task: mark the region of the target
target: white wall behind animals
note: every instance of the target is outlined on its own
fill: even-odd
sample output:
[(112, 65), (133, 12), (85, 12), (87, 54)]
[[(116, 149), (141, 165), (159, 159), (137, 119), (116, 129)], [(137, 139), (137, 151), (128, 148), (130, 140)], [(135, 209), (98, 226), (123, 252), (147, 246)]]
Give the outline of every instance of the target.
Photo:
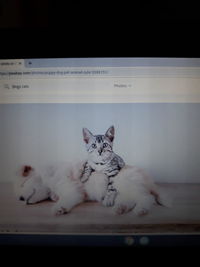
[(116, 131), (114, 146), (114, 150), (117, 154), (121, 155), (128, 164), (133, 164), (145, 169), (156, 181), (163, 182), (200, 182), (200, 144), (199, 140), (200, 134), (200, 104), (150, 104), (146, 103), (142, 104), (136, 104), (18, 104), (0, 105), (0, 181), (9, 181), (14, 177), (16, 169), (19, 165), (26, 164), (34, 165), (60, 161), (81, 159), (86, 156), (85, 148), (82, 137), (82, 128), (86, 127), (95, 134), (104, 134), (108, 127), (114, 124)]

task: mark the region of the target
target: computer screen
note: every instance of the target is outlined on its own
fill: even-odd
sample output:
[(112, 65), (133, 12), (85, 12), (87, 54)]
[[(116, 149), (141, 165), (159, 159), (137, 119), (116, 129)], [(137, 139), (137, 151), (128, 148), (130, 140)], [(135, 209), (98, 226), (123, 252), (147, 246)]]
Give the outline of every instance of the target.
[[(21, 242), (38, 244), (42, 237), (49, 243), (83, 245), (91, 244), (132, 246), (137, 245), (146, 246), (159, 243), (158, 236), (165, 238), (163, 244), (173, 245), (174, 241), (168, 241), (168, 237), (184, 238), (198, 241), (200, 222), (200, 198), (199, 194), (200, 184), (200, 119), (200, 58), (27, 58), (25, 59), (0, 59), (0, 221), (1, 243)], [(183, 239), (175, 239), (179, 242), (183, 243)]]

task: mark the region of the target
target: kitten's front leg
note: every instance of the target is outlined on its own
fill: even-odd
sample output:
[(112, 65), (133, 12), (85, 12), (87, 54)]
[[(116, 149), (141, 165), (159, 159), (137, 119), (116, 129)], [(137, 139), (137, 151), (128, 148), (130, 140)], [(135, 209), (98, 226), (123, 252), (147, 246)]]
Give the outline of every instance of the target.
[(88, 163), (87, 161), (86, 163), (85, 163), (83, 168), (84, 168), (81, 176), (80, 179), (81, 182), (84, 183), (88, 180), (91, 174), (94, 170), (92, 169)]
[(113, 206), (115, 202), (115, 199), (117, 195), (117, 191), (114, 187), (113, 185), (113, 181), (110, 180), (108, 183), (108, 186), (106, 194), (102, 202), (103, 205), (109, 207)]

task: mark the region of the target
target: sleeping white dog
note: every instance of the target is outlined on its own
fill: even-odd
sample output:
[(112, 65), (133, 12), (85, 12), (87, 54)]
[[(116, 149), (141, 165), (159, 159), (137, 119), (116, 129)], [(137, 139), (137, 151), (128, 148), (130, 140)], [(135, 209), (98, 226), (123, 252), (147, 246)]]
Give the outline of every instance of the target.
[[(53, 213), (57, 215), (70, 212), (76, 205), (86, 201), (97, 201), (101, 203), (105, 196), (108, 184), (108, 178), (101, 172), (93, 172), (90, 177), (85, 183), (81, 182), (80, 178), (82, 174), (84, 166), (84, 162), (80, 162), (75, 164), (69, 163), (63, 163), (40, 167), (36, 168), (28, 165), (23, 166), (18, 173), (18, 181), (15, 185), (16, 192), (19, 199), (24, 201), (28, 204), (34, 204), (44, 200), (49, 199), (55, 202), (53, 209)], [(154, 203), (169, 207), (171, 204), (167, 196), (164, 195), (159, 192), (158, 188), (152, 180), (144, 174), (144, 172), (137, 168), (132, 166), (125, 165), (115, 177), (115, 187), (117, 191), (117, 195), (114, 202), (113, 209), (115, 213), (120, 214), (126, 213), (133, 210), (134, 213), (138, 215), (143, 215), (147, 213)]]

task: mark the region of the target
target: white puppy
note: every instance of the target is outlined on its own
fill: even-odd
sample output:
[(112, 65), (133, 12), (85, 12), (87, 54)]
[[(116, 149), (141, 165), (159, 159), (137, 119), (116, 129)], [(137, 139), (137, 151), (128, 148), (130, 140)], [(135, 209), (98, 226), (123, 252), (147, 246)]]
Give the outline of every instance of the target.
[(126, 165), (118, 174), (115, 178), (114, 186), (117, 190), (118, 194), (115, 200), (114, 211), (118, 214), (122, 214), (130, 211), (131, 209), (137, 215), (144, 215), (148, 213), (153, 204), (157, 203), (157, 204), (168, 207), (171, 207), (171, 200), (167, 194), (161, 193), (157, 186), (150, 177), (146, 175), (144, 171), (136, 167)]
[(15, 186), (15, 191), (18, 196), (20, 200), (26, 201), (26, 204), (33, 204), (47, 199), (51, 199), (52, 201), (56, 201), (53, 211), (56, 214), (61, 214), (69, 212), (73, 207), (80, 203), (84, 201), (85, 197), (83, 185), (78, 178), (80, 177), (82, 170), (82, 165), (81, 163), (74, 165), (67, 163), (58, 164), (50, 165), (44, 167), (34, 168), (31, 166), (26, 165), (21, 168), (17, 175), (24, 181), (19, 182), (19, 179)]

